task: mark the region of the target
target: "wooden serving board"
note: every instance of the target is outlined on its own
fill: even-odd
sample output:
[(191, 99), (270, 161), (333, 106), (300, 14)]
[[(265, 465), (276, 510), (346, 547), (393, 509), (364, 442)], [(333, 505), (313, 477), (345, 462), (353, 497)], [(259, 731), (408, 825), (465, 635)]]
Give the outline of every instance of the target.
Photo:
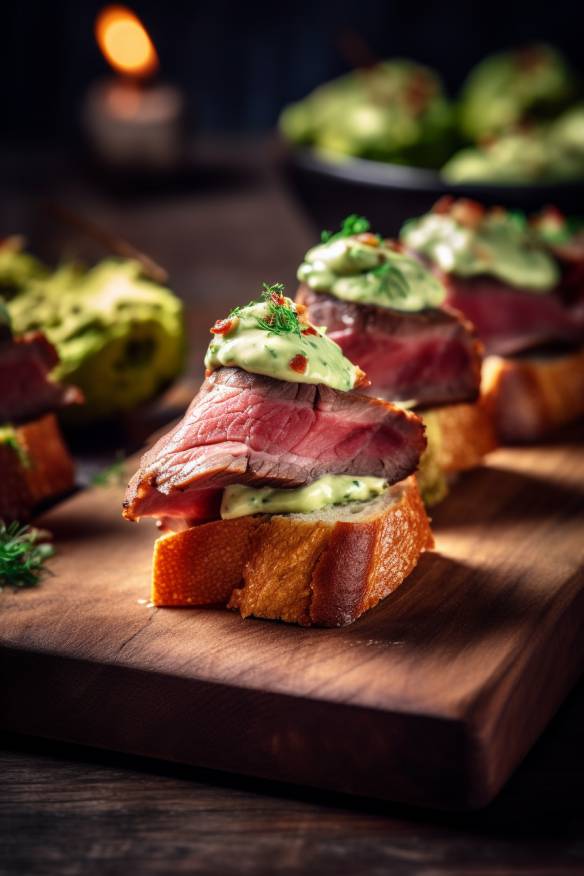
[(504, 450), (493, 454), (487, 466), (465, 476), (434, 516), (438, 552), (424, 555), (416, 571), (394, 595), (350, 627), (336, 630), (303, 629), (260, 620), (245, 620), (223, 609), (156, 609), (147, 606), (153, 526), (128, 524), (119, 517), (121, 490), (97, 488), (78, 495), (48, 514), (42, 523), (54, 532), (58, 553), (51, 565), (55, 574), (34, 590), (0, 593), (0, 724), (5, 729), (265, 777), (439, 807), (479, 806), (493, 797), (545, 725), (580, 672), (584, 662), (584, 459), (579, 432), (545, 448)]

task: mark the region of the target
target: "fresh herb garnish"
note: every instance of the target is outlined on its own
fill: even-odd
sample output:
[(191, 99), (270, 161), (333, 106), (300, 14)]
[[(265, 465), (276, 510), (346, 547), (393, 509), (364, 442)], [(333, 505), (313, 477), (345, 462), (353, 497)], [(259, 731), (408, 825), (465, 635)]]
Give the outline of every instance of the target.
[(409, 283), (402, 273), (391, 262), (387, 261), (369, 271), (369, 272), (380, 280), (380, 292), (387, 295), (394, 294), (402, 298), (407, 298), (409, 291)]
[(365, 217), (355, 214), (351, 214), (342, 221), (340, 230), (335, 233), (327, 230), (321, 231), (321, 242), (326, 243), (338, 239), (344, 238), (359, 234), (365, 233), (370, 230), (370, 223)]
[(506, 210), (506, 217), (510, 225), (514, 226), (517, 230), (522, 232), (526, 230), (527, 226), (527, 218), (524, 212), (517, 210)]
[(112, 485), (125, 486), (127, 479), (125, 469), (125, 458), (122, 451), (117, 451), (115, 459), (113, 463), (95, 474), (90, 481), (90, 486), (106, 487)]
[(228, 312), (228, 317), (239, 316), (244, 309), (251, 307), (257, 304), (259, 300), (250, 300), (247, 305), (241, 306), (236, 306)]
[(268, 284), (264, 282), (261, 298), (267, 305), (267, 319), (257, 319), (258, 327), (274, 334), (296, 334), (300, 337), (302, 332), (296, 311), (289, 305), (288, 301), (284, 296), (284, 285), (280, 283)]
[(23, 588), (35, 586), (48, 571), (43, 567), (45, 560), (54, 554), (53, 546), (42, 541), (43, 535), (39, 530), (14, 522), (6, 526), (4, 522), (0, 520), (0, 589), (5, 586), (9, 586), (13, 588)]

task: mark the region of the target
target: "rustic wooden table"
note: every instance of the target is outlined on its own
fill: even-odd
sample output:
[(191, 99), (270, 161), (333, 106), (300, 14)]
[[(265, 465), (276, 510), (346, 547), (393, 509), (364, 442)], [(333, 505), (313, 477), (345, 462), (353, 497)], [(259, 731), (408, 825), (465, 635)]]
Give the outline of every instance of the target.
[(481, 812), (461, 815), (441, 814), (279, 785), (21, 737), (0, 737), (0, 874), (68, 874), (200, 874), (353, 874), (415, 876), (573, 876), (584, 873), (584, 833), (582, 743), (584, 727), (584, 687), (580, 685), (495, 802)]
[[(460, 815), (431, 813), (368, 800), (360, 800), (21, 737), (0, 735), (0, 874), (52, 874), (279, 873), (456, 874), (535, 874), (549, 876), (584, 873), (584, 821), (583, 790), (584, 687), (581, 683), (496, 801), (482, 812)], [(122, 234), (169, 268), (174, 286), (187, 303), (192, 355), (185, 386), (196, 383), (210, 322), (231, 305), (254, 296), (262, 280), (292, 282), (298, 260), (313, 238), (314, 231), (279, 183), (269, 163), (269, 148), (262, 144), (222, 141), (199, 144), (189, 176), (169, 188), (110, 190), (71, 161), (57, 155), (4, 153), (1, 160), (0, 234), (21, 231), (29, 235), (35, 247), (49, 258), (65, 251), (101, 255), (69, 229), (48, 218), (46, 202), (57, 201)], [(103, 462), (119, 439), (99, 436), (98, 445), (78, 444), (84, 473)], [(125, 443), (138, 443), (148, 425), (133, 417), (126, 425)]]

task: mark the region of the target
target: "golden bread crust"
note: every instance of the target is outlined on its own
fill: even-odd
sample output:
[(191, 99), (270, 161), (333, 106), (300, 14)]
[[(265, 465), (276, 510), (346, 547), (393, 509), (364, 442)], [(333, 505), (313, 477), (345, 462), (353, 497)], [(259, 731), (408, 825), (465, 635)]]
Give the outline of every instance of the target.
[(244, 617), (255, 616), (305, 625), (338, 626), (350, 623), (398, 587), (415, 566), (421, 553), (433, 545), (429, 524), (414, 476), (391, 488), (391, 499), (370, 517), (353, 522), (303, 515), (239, 518), (232, 521), (218, 521), (161, 537), (155, 545), (152, 602), (157, 605), (203, 605), (211, 602), (226, 604)]
[[(497, 447), (498, 442), (491, 411), (485, 399), (481, 397), (477, 402), (451, 405), (425, 410), (421, 415), (428, 428), (429, 441), (437, 463), (444, 472), (448, 474), (471, 469), (481, 464), (483, 457)], [(433, 435), (439, 435), (436, 441), (431, 440)]]
[(0, 518), (7, 522), (11, 520), (27, 521), (36, 507), (42, 501), (66, 492), (74, 486), (75, 475), (73, 462), (62, 438), (56, 417), (52, 413), (14, 428), (18, 450), (8, 444), (0, 444)]
[(350, 623), (395, 590), (412, 571), (422, 552), (434, 546), (427, 516), (414, 478), (409, 478), (393, 489), (401, 494), (387, 512), (371, 522), (358, 524), (337, 523), (331, 535), (326, 549), (319, 558), (313, 578), (313, 592), (310, 613), (312, 623), (324, 626), (340, 626)]
[(29, 464), (25, 469), (26, 480), (35, 504), (47, 498), (64, 493), (73, 487), (75, 478), (74, 463), (63, 440), (55, 414), (48, 414), (36, 420), (17, 428), (18, 440), (29, 460)]
[(500, 441), (506, 443), (518, 443), (538, 440), (554, 429), (578, 419), (584, 416), (584, 348), (574, 352), (553, 356), (534, 356), (513, 359), (494, 356), (487, 357), (483, 369), (483, 392), (486, 404), (492, 416)]
[(199, 525), (174, 533), (167, 533), (156, 540), (154, 550), (151, 601), (159, 606), (226, 604), (234, 588), (240, 583), (243, 566), (248, 555), (253, 534), (262, 525), (258, 517), (243, 517), (227, 521), (215, 521)]

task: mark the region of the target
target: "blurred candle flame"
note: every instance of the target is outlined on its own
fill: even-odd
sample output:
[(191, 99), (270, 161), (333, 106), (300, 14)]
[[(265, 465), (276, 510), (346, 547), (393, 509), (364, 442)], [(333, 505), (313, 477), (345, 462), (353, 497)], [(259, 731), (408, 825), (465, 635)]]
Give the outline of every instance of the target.
[(148, 33), (136, 15), (126, 7), (118, 5), (110, 5), (99, 12), (95, 24), (95, 35), (99, 46), (108, 63), (117, 71), (126, 75), (140, 79), (150, 76), (157, 70), (159, 65), (157, 52)]

